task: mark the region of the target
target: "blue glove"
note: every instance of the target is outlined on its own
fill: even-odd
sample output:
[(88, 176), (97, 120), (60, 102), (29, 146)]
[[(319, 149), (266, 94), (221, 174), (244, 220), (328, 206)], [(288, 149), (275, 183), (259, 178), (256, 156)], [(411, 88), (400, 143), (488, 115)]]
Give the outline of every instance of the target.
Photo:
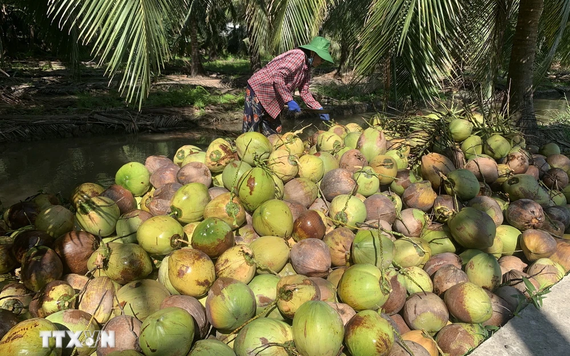
[[(330, 117), (329, 114), (320, 114), (319, 116), (321, 120), (326, 121), (330, 121)], [(324, 110), (325, 109), (321, 107), (320, 110)]]
[(329, 114), (320, 114), (319, 116), (321, 120), (326, 121), (330, 121), (330, 117)]
[(297, 103), (293, 100), (292, 100), (287, 103), (288, 107), (288, 110), (291, 112), (301, 112), (301, 109)]

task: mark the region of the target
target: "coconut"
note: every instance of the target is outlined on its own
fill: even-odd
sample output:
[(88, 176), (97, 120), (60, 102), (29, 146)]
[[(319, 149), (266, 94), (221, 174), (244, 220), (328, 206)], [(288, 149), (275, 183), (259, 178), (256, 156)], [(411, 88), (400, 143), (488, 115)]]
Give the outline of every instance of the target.
[(503, 212), (497, 201), (495, 199), (485, 196), (477, 196), (467, 202), (466, 206), (474, 208), (478, 210), (483, 211), (489, 215), (493, 220), (497, 227), (503, 224), (504, 217)]
[(437, 221), (443, 223), (447, 222), (449, 219), (455, 215), (457, 211), (461, 210), (464, 205), (452, 196), (446, 194), (438, 195), (434, 201), (433, 208), (433, 212)]
[(569, 181), (568, 174), (563, 169), (559, 168), (551, 168), (546, 172), (542, 178), (544, 183), (548, 188), (553, 189), (563, 190), (567, 186)]
[(358, 264), (358, 263), (347, 268), (340, 280), (338, 286), (338, 294), (340, 301), (349, 305), (357, 311), (368, 309), (375, 309), (379, 308), (388, 300), (389, 294), (389, 290), (385, 290), (382, 286), (380, 282), (382, 275), (381, 271), (376, 266), (369, 264)]
[(472, 257), (465, 266), (464, 268), (470, 282), (489, 290), (493, 290), (498, 287), (501, 282), (501, 277), (502, 275), (501, 268), (497, 260), (493, 255), (486, 253), (481, 253)]
[(430, 248), (433, 255), (444, 253), (456, 253), (456, 246), (454, 245), (452, 236), (447, 226), (434, 223), (432, 223), (425, 229), (420, 236), (422, 240), (426, 241)]
[(444, 293), (444, 301), (451, 315), (463, 322), (476, 324), (477, 323), (483, 323), (492, 317), (492, 306), (491, 299), (484, 290), (484, 289), (470, 282), (462, 282), (451, 287)]
[(463, 141), (470, 136), (473, 129), (473, 124), (469, 120), (458, 118), (452, 120), (449, 124), (449, 130), (454, 141), (459, 142)]
[(394, 332), (389, 322), (376, 312), (371, 310), (365, 310), (356, 314), (349, 322), (346, 326), (345, 331), (344, 343), (351, 355), (357, 356), (366, 355), (387, 355), (390, 351), (394, 343)]
[[(423, 346), (418, 343), (414, 341), (408, 340), (402, 340), (395, 343), (390, 351), (389, 356), (410, 356), (411, 351), (411, 355), (418, 356), (430, 356), (430, 353)], [(402, 343), (405, 346), (401, 346)]]
[(416, 293), (425, 292), (433, 292), (433, 282), (428, 273), (424, 271), (421, 267), (417, 266), (412, 266), (410, 267), (402, 268), (400, 271), (404, 278), (404, 283), (407, 291), (409, 295)]
[(112, 316), (116, 294), (120, 286), (120, 285), (109, 278), (104, 276), (91, 279), (86, 285), (79, 297), (78, 309), (86, 312), (92, 315), (98, 323), (102, 325), (106, 323)]
[[(71, 195), (71, 202), (73, 207), (77, 207), (78, 203), (81, 201), (87, 200), (92, 197), (98, 196), (102, 192), (106, 189), (99, 184), (95, 183), (87, 182), (79, 185), (75, 187)], [(20, 207), (33, 206), (33, 202), (22, 202), (23, 206)], [(10, 207), (10, 211), (14, 206), (14, 205)], [(27, 219), (25, 225), (28, 225)], [(27, 215), (31, 216), (28, 211)], [(12, 226), (12, 228), (17, 228), (15, 227)]]
[(466, 169), (457, 169), (452, 171), (447, 174), (447, 178), (444, 182), (444, 186), (447, 194), (452, 195), (456, 194), (459, 200), (465, 201), (469, 200), (473, 198), (478, 195), (479, 189), (479, 183), (475, 175), (470, 171)]
[(484, 153), (488, 155), (497, 160), (507, 156), (507, 155), (511, 150), (511, 145), (509, 141), (505, 138), (499, 134), (494, 134), (485, 140), (484, 145)]
[(326, 232), (326, 226), (321, 216), (317, 211), (313, 210), (308, 210), (303, 213), (294, 221), (293, 226), (292, 236), (295, 241), (299, 241), (303, 239), (310, 238), (322, 239)]
[(366, 218), (366, 208), (364, 204), (361, 200), (354, 196), (346, 194), (342, 194), (335, 197), (331, 202), (330, 207), (329, 216), (336, 225), (345, 225), (352, 229), (356, 229), (357, 225), (364, 222)]
[(329, 273), (331, 265), (331, 255), (328, 247), (322, 240), (313, 238), (308, 238), (300, 241), (291, 248), (290, 256), (292, 265), (297, 273), (311, 277), (326, 277)]
[(561, 153), (560, 147), (555, 143), (553, 142), (549, 142), (542, 146), (539, 151), (542, 155), (548, 156)]
[(189, 248), (181, 248), (173, 252), (169, 255), (168, 266), (168, 277), (174, 288), (182, 294), (193, 296), (198, 298), (204, 296), (207, 292), (215, 279), (215, 268), (213, 263), (207, 254), (197, 249)]
[(569, 159), (566, 155), (560, 154), (551, 154), (546, 156), (546, 160), (548, 164), (549, 164), (551, 168), (560, 168), (564, 170), (566, 172), (570, 171), (570, 157)]
[(505, 213), (505, 218), (508, 223), (514, 227), (522, 231), (530, 229), (540, 228), (544, 223), (545, 218), (543, 208), (536, 202), (529, 199), (520, 199), (510, 203)]
[(355, 191), (357, 187), (356, 182), (352, 175), (352, 172), (343, 168), (338, 168), (332, 170), (325, 174), (320, 184), (320, 187), (323, 193), (324, 197), (327, 201), (331, 201), (337, 196), (341, 194), (349, 194)]
[(417, 237), (404, 237), (393, 242), (394, 246), (393, 260), (398, 266), (405, 267), (418, 266), (423, 267), (431, 256), (431, 250), (427, 242)]
[(379, 155), (370, 160), (369, 161), (369, 165), (372, 169), (377, 175), (381, 185), (387, 185), (391, 183), (395, 178), (397, 174), (398, 168), (396, 162), (392, 157), (384, 155)]
[[(295, 347), (302, 355), (328, 355), (333, 356), (339, 354), (342, 347), (345, 330), (344, 325), (340, 316), (335, 309), (323, 301), (308, 301), (301, 306), (297, 311), (293, 319), (292, 327), (293, 339), (295, 343)], [(323, 333), (328, 337), (322, 338)]]
[[(286, 349), (282, 346), (293, 342), (293, 333), (290, 325), (282, 321), (266, 318), (262, 318), (254, 320), (239, 331), (235, 340), (233, 349), (236, 355), (240, 356), (253, 355), (257, 353), (264, 354), (269, 351), (272, 355), (286, 355)], [(206, 355), (213, 355), (213, 353), (209, 353)]]
[(315, 301), (320, 300), (320, 293), (318, 288), (315, 283), (306, 276), (298, 274), (295, 274), (281, 277), (277, 285), (277, 306), (280, 312), (287, 318), (292, 319), (299, 308), (305, 303), (312, 300)]
[(465, 323), (456, 323), (445, 326), (440, 331), (436, 336), (435, 340), (440, 348), (445, 354), (452, 355), (465, 355), (478, 346), (485, 340), (486, 331), (482, 326)]
[(275, 198), (275, 183), (271, 175), (266, 170), (256, 167), (245, 173), (240, 179), (237, 186), (237, 193), (241, 203), (248, 212), (252, 212), (259, 207), (262, 203), (271, 199)]
[(432, 184), (433, 188), (436, 189), (441, 185), (443, 181), (440, 175), (440, 173), (446, 176), (452, 171), (455, 170), (455, 167), (450, 159), (441, 154), (432, 152), (426, 155), (422, 156), (421, 161), (421, 174), (423, 178), (429, 180)]
[(285, 265), (289, 258), (290, 249), (284, 239), (274, 236), (262, 236), (250, 243), (250, 247), (253, 251), (258, 269), (258, 273), (266, 273), (280, 271)]
[(447, 323), (449, 319), (449, 313), (444, 302), (440, 297), (433, 293), (417, 293), (411, 295), (406, 301), (403, 310), (403, 316), (405, 321), (412, 329), (419, 330), (423, 330), (429, 333), (435, 333), (444, 327)]
[(383, 312), (389, 315), (393, 315), (400, 312), (404, 306), (406, 301), (407, 291), (405, 287), (405, 279), (399, 274), (392, 269), (393, 273), (388, 275), (388, 279), (390, 284), (391, 291), (388, 298), (381, 308)]
[(181, 246), (181, 241), (184, 241), (185, 237), (183, 228), (177, 220), (169, 216), (163, 215), (152, 217), (141, 224), (136, 234), (139, 245), (151, 255), (160, 255), (164, 256), (171, 252), (176, 248)]
[(451, 287), (460, 283), (468, 282), (469, 278), (465, 272), (455, 265), (451, 264), (446, 264), (437, 270), (433, 275), (434, 293), (441, 296)]
[(23, 284), (30, 290), (37, 292), (50, 282), (59, 279), (63, 273), (63, 265), (61, 259), (54, 250), (46, 246), (39, 246), (29, 249), (21, 259), (22, 267), (20, 273), (20, 278)]
[(244, 283), (231, 278), (222, 277), (218, 277), (210, 289), (206, 301), (206, 316), (211, 325), (223, 332), (230, 332), (238, 328), (248, 320), (255, 315), (256, 307), (255, 297), (248, 285)]
[(341, 157), (339, 161), (339, 168), (348, 170), (352, 173), (356, 172), (363, 167), (368, 166), (368, 161), (365, 157), (359, 150), (355, 149), (350, 149), (344, 153)]
[(530, 163), (530, 154), (522, 149), (513, 149), (505, 158), (503, 163), (508, 165), (512, 170), (514, 174), (522, 174), (526, 172), (529, 167)]
[(410, 184), (404, 191), (402, 195), (402, 200), (404, 204), (407, 208), (415, 208), (427, 212), (432, 209), (434, 203), (437, 196), (436, 192), (433, 190), (431, 182), (427, 180), (422, 180), (422, 181)]
[(324, 237), (323, 242), (328, 246), (331, 257), (331, 262), (332, 266), (346, 266), (350, 259), (350, 252), (351, 248), (355, 235), (349, 228), (343, 227), (339, 227), (327, 233)]
[(383, 194), (374, 194), (368, 197), (367, 197), (364, 203), (366, 210), (366, 220), (383, 220), (391, 224), (395, 223), (396, 217), (396, 208), (394, 203), (392, 199)]
[(461, 258), (457, 254), (450, 252), (445, 252), (443, 253), (433, 254), (425, 264), (423, 267), (426, 272), (431, 276), (432, 276), (441, 268), (447, 265), (453, 265), (460, 269), (462, 268)]
[(356, 263), (366, 263), (374, 265), (380, 268), (385, 268), (391, 265), (395, 250), (394, 243), (387, 237), (383, 234), (379, 234), (378, 230), (359, 230), (356, 234), (352, 243), (351, 252), (352, 260)]
[(472, 157), (481, 155), (482, 153), (483, 148), (482, 141), (481, 137), (477, 135), (471, 135), (465, 139), (461, 144), (461, 149), (465, 154), (468, 158), (473, 158)]
[(453, 237), (457, 243), (466, 248), (484, 249), (492, 246), (496, 231), (496, 226), (492, 218), (486, 213), (471, 207), (465, 207), (447, 223)]
[(268, 138), (258, 132), (246, 132), (238, 136), (235, 141), (236, 150), (240, 160), (244, 161), (252, 166), (256, 165), (256, 160), (261, 162), (268, 158), (273, 148)]
[(541, 258), (546, 258), (551, 256), (556, 250), (556, 240), (548, 233), (542, 230), (528, 229), (521, 234), (520, 243), (521, 247), (526, 258), (530, 261), (535, 261)]
[(484, 156), (478, 156), (468, 161), (464, 168), (472, 172), (476, 177), (479, 181), (483, 181), (489, 184), (493, 183), (498, 179), (499, 175), (498, 165), (494, 159), (490, 157)]
[(236, 245), (223, 252), (218, 258), (215, 263), (215, 273), (217, 277), (230, 277), (247, 284), (253, 279), (256, 271), (256, 264), (254, 260), (253, 251), (250, 247), (243, 245)]
[(402, 195), (405, 189), (411, 184), (421, 180), (421, 176), (419, 179), (410, 169), (400, 169), (397, 173), (395, 178), (390, 185), (390, 190), (394, 192), (399, 195)]
[(287, 132), (281, 135), (271, 135), (268, 138), (271, 143), (273, 137), (272, 145), (274, 150), (284, 150), (298, 157), (300, 157), (304, 151), (304, 145), (301, 139), (293, 132)]
[(422, 231), (427, 224), (427, 217), (426, 213), (418, 209), (411, 208), (407, 208), (401, 211), (400, 216), (393, 224), (394, 231), (398, 232), (407, 236), (414, 237), (419, 237)]
[[(33, 223), (36, 229), (47, 232), (52, 237), (56, 238), (64, 234), (73, 230), (74, 226), (74, 214), (68, 209), (61, 205), (51, 205), (40, 211), (34, 218)], [(112, 207), (108, 210), (113, 214), (115, 213), (115, 209)], [(111, 226), (114, 216), (114, 214), (113, 217), (109, 219), (109, 223)], [(108, 199), (116, 206), (114, 202), (108, 198), (100, 198), (103, 199)]]
[(387, 151), (387, 142), (384, 133), (376, 128), (372, 127), (367, 127), (361, 134), (358, 140), (356, 148), (362, 153), (369, 163), (375, 156), (382, 155)]
[(411, 341), (416, 343), (420, 345), (430, 356), (439, 356), (438, 346), (432, 336), (427, 335), (427, 337), (424, 332), (420, 330), (411, 330), (406, 332), (402, 333), (401, 337), (403, 342), (407, 342)]
[(284, 191), (283, 200), (294, 202), (298, 203), (302, 205), (306, 208), (310, 206), (316, 199), (318, 195), (318, 188), (316, 184), (309, 179), (305, 178), (295, 178), (288, 182), (284, 186)]

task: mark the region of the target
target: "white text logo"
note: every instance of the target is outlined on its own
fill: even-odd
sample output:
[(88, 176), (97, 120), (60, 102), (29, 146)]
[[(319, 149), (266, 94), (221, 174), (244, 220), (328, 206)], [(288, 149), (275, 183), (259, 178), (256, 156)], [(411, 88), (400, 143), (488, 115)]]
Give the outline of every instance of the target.
[(55, 348), (64, 348), (64, 338), (68, 335), (69, 340), (65, 346), (65, 348), (97, 347), (99, 344), (101, 348), (111, 347), (115, 347), (115, 331), (101, 331), (97, 330), (93, 331), (88, 330), (75, 332), (67, 330), (65, 331), (40, 331), (39, 335), (42, 339), (42, 347), (48, 349), (50, 338), (55, 338)]

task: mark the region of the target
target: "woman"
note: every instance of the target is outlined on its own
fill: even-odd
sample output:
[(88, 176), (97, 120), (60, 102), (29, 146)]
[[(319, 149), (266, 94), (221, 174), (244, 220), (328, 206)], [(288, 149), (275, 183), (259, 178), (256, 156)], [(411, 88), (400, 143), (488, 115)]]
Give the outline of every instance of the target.
[[(243, 127), (242, 132), (260, 131), (266, 136), (281, 132), (282, 127), (279, 115), (286, 105), (291, 112), (301, 112), (300, 108), (293, 98), (293, 93), (299, 88), (301, 98), (310, 109), (323, 109), (319, 102), (315, 100), (309, 90), (310, 78), (310, 68), (319, 66), (323, 60), (334, 63), (329, 52), (330, 42), (322, 37), (315, 37), (310, 43), (286, 52), (276, 57), (249, 79), (246, 91)], [(320, 118), (326, 121), (330, 119), (328, 114), (320, 114)]]

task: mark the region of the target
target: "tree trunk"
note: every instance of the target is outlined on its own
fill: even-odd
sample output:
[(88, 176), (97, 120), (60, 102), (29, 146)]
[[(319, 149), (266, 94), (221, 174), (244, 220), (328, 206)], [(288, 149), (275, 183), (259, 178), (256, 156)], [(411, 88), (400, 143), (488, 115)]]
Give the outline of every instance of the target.
[(191, 21), (190, 29), (191, 59), (191, 76), (205, 75), (205, 71), (202, 65), (199, 50), (197, 27), (191, 23), (196, 23), (196, 21)]
[(513, 43), (509, 68), (509, 73), (508, 80), (510, 92), (509, 110), (517, 125), (525, 135), (535, 134), (538, 127), (534, 110), (533, 101), (533, 73), (537, 42), (539, 22), (544, 6), (544, 0), (520, 0), (518, 19), (516, 29), (513, 39)]
[(252, 72), (255, 72), (262, 68), (260, 55), (258, 51), (256, 49), (253, 43), (250, 41), (248, 45), (248, 50), (250, 62), (250, 68)]

